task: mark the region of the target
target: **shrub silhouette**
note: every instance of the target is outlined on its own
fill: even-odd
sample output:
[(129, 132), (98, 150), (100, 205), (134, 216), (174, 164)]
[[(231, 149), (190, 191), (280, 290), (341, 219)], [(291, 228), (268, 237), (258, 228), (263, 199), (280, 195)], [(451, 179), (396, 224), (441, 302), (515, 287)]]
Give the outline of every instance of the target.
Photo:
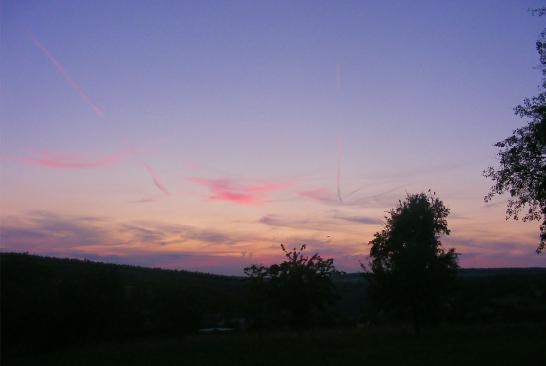
[(290, 325), (299, 329), (309, 325), (310, 315), (313, 310), (321, 309), (335, 298), (335, 290), (332, 280), (332, 276), (340, 272), (335, 269), (333, 258), (325, 259), (318, 254), (308, 257), (302, 253), (307, 247), (303, 244), (299, 250), (295, 248), (289, 251), (281, 244), (282, 250), (287, 258), (282, 263), (269, 266), (253, 265), (244, 269), (245, 274), (249, 277), (249, 283), (254, 295), (255, 309), (259, 319), (263, 319), (264, 312), (275, 312), (288, 321)]
[(449, 210), (430, 190), (428, 195), (424, 193), (408, 195), (405, 201), (400, 201), (397, 207), (389, 211), (386, 220), (385, 228), (380, 232), (375, 233), (374, 238), (370, 243), (371, 271), (371, 285), (370, 289), (372, 298), (379, 307), (396, 312), (413, 320), (415, 331), (419, 332), (422, 322), (431, 319), (437, 314), (442, 302), (451, 289), (454, 282), (457, 268), (457, 254), (454, 249), (444, 250), (439, 239), (439, 235), (451, 233), (446, 223)]

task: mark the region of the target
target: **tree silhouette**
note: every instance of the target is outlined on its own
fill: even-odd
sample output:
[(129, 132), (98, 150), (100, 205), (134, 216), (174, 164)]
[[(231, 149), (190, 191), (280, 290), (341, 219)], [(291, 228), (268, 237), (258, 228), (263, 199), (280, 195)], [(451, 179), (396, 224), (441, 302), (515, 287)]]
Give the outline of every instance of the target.
[[(543, 76), (542, 91), (538, 96), (525, 99), (522, 105), (518, 105), (514, 110), (516, 115), (529, 120), (527, 126), (516, 129), (511, 136), (495, 144), (499, 149), (500, 167), (497, 169), (490, 167), (483, 171), (484, 176), (490, 178), (495, 182), (490, 191), (485, 197), (486, 202), (490, 201), (494, 196), (507, 192), (511, 195), (507, 203), (506, 218), (518, 219), (523, 209), (522, 221), (529, 221), (533, 220), (542, 221), (540, 228), (540, 242), (537, 249), (537, 255), (544, 249), (546, 242), (546, 30), (545, 28), (536, 44)], [(546, 8), (536, 9), (539, 16), (546, 14)]]
[(375, 233), (374, 238), (370, 243), (371, 272), (371, 294), (376, 303), (387, 310), (393, 310), (412, 318), (417, 333), (423, 321), (434, 316), (451, 288), (455, 278), (457, 267), (457, 254), (454, 249), (444, 250), (439, 239), (441, 234), (450, 235), (446, 220), (450, 210), (445, 207), (442, 201), (429, 191), (429, 194), (421, 193), (407, 196), (405, 201), (400, 201), (397, 207), (389, 211), (386, 220), (385, 228), (380, 232)]
[(263, 301), (274, 306), (282, 315), (287, 317), (290, 324), (295, 327), (302, 328), (308, 324), (310, 314), (315, 309), (320, 309), (335, 298), (335, 290), (332, 281), (332, 276), (339, 273), (334, 266), (332, 258), (324, 259), (318, 254), (309, 257), (302, 254), (307, 246), (303, 245), (298, 249), (287, 250), (281, 243), (282, 250), (287, 258), (282, 263), (269, 266), (253, 265), (244, 269), (245, 274), (249, 277), (256, 301)]

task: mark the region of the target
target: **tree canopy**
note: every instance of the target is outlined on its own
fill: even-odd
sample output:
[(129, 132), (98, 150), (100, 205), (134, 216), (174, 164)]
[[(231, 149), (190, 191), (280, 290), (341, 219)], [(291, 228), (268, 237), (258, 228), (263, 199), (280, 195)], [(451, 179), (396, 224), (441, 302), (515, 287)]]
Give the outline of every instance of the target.
[[(515, 130), (511, 136), (495, 144), (499, 149), (498, 153), (500, 166), (498, 168), (490, 167), (484, 170), (484, 176), (492, 179), (494, 183), (489, 192), (485, 197), (486, 202), (490, 201), (494, 196), (508, 192), (510, 196), (507, 204), (506, 218), (517, 220), (521, 217), (523, 221), (541, 220), (540, 230), (540, 242), (537, 249), (538, 254), (544, 249), (546, 241), (546, 30), (545, 28), (536, 44), (543, 76), (541, 91), (538, 96), (524, 99), (523, 104), (517, 106), (514, 110), (516, 115), (527, 120), (529, 124)], [(540, 17), (546, 13), (546, 8), (535, 10)]]
[(373, 299), (382, 308), (400, 311), (402, 315), (406, 315), (412, 319), (417, 330), (424, 319), (435, 314), (453, 284), (457, 268), (457, 254), (454, 249), (444, 250), (440, 240), (440, 235), (449, 235), (447, 220), (450, 211), (436, 195), (429, 192), (409, 195), (387, 214), (385, 228), (374, 235), (374, 239), (370, 241), (371, 248), (370, 253), (372, 277), (371, 288)]
[(245, 274), (249, 277), (258, 297), (257, 301), (265, 301), (273, 306), (279, 311), (286, 314), (291, 325), (300, 327), (305, 325), (312, 310), (321, 308), (335, 297), (334, 287), (332, 281), (332, 276), (339, 273), (334, 266), (332, 258), (324, 259), (318, 253), (309, 257), (302, 254), (307, 246), (303, 245), (298, 249), (287, 250), (281, 243), (281, 247), (286, 258), (282, 263), (269, 266), (253, 265), (244, 269)]

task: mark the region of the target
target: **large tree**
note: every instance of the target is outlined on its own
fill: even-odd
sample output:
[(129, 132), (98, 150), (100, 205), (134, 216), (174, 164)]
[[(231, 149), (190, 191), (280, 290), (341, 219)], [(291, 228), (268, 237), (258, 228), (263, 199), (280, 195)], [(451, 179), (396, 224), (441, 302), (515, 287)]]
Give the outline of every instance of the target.
[(374, 235), (374, 239), (370, 241), (371, 289), (372, 300), (384, 310), (394, 312), (413, 321), (417, 333), (423, 321), (435, 315), (445, 300), (451, 289), (454, 282), (457, 268), (457, 254), (454, 249), (444, 250), (439, 236), (450, 234), (446, 220), (450, 210), (445, 207), (442, 201), (430, 192), (409, 195), (387, 214), (385, 228)]
[(256, 304), (258, 309), (269, 307), (279, 312), (293, 326), (300, 328), (306, 325), (313, 310), (321, 308), (335, 298), (334, 286), (332, 282), (332, 276), (339, 273), (334, 266), (332, 258), (324, 259), (318, 253), (308, 257), (302, 253), (307, 248), (304, 244), (298, 249), (287, 250), (281, 243), (282, 250), (286, 258), (283, 262), (269, 266), (253, 265), (244, 269), (245, 274), (249, 277), (255, 299), (253, 300), (263, 304)]
[[(511, 136), (495, 144), (499, 149), (499, 168), (489, 167), (484, 171), (484, 175), (494, 181), (490, 191), (485, 198), (486, 203), (495, 196), (508, 192), (510, 196), (507, 204), (506, 218), (517, 220), (521, 217), (523, 221), (541, 220), (540, 231), (540, 240), (537, 250), (538, 254), (544, 249), (546, 241), (546, 36), (545, 28), (536, 44), (543, 76), (543, 81), (539, 95), (531, 98), (526, 98), (523, 103), (515, 108), (515, 114), (528, 121), (526, 126), (516, 129)], [(546, 13), (546, 8), (535, 10), (541, 16)]]

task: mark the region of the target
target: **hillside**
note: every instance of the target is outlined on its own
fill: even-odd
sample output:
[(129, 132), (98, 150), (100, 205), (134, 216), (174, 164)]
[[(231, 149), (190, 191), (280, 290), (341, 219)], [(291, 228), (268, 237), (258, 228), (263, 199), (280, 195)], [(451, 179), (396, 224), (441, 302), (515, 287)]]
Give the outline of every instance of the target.
[[(243, 278), (192, 272), (137, 267), (68, 259), (42, 257), (25, 254), (3, 253), (0, 257), (2, 346), (9, 352), (16, 345), (39, 350), (74, 344), (120, 339), (176, 336), (196, 332), (198, 328), (218, 325), (233, 326), (242, 318), (247, 319), (247, 325), (252, 329), (252, 318), (247, 287)], [(458, 288), (446, 311), (444, 321), (468, 324), (530, 322), (546, 318), (546, 269), (532, 268), (528, 269), (464, 269), (460, 271)], [(379, 324), (391, 322), (383, 313), (377, 311), (367, 302), (365, 278), (360, 274), (346, 274), (335, 279), (339, 300), (315, 317), (316, 327), (341, 327), (354, 326), (359, 322), (366, 324)]]

